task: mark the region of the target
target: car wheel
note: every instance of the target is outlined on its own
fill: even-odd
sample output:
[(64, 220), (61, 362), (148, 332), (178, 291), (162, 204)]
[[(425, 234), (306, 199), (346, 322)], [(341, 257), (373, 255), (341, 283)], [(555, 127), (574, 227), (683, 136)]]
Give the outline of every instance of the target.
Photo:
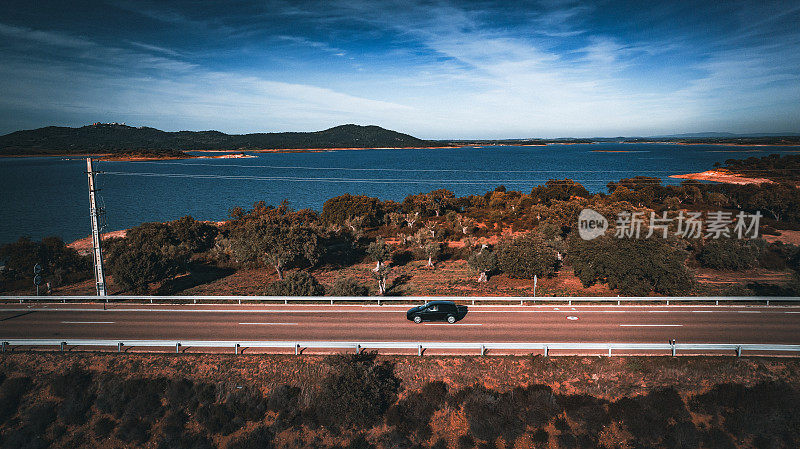
[(417, 315), (416, 317), (415, 315), (413, 319), (414, 323), (419, 324), (423, 321), (422, 320), (421, 316)]
[(455, 316), (451, 315), (450, 314), (447, 318), (447, 322), (451, 324), (453, 324), (457, 321), (456, 320)]

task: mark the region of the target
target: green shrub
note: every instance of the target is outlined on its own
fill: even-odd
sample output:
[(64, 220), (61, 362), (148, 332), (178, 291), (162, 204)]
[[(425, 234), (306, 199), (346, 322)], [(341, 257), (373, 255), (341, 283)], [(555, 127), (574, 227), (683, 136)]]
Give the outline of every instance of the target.
[(513, 278), (519, 278), (532, 279), (535, 275), (539, 277), (553, 275), (559, 267), (559, 262), (556, 251), (549, 247), (541, 237), (534, 233), (529, 233), (519, 237), (501, 240), (495, 248), (498, 268), (504, 273)]
[(5, 379), (0, 388), (0, 426), (10, 418), (16, 414), (23, 396), (28, 392), (32, 385), (31, 379), (27, 377), (14, 377)]
[(58, 416), (63, 423), (69, 425), (77, 425), (85, 422), (87, 414), (94, 403), (95, 399), (94, 380), (92, 373), (81, 369), (72, 368), (62, 374), (55, 376), (52, 380), (50, 386), (51, 391), (56, 396), (64, 399), (57, 408)]
[(800, 447), (800, 415), (796, 410), (796, 405), (800, 400), (800, 391), (788, 384), (779, 382), (763, 382), (751, 387), (738, 384), (719, 384), (706, 393), (694, 397), (690, 402), (691, 410), (721, 418), (725, 429), (740, 440), (752, 438), (756, 447)]
[(161, 422), (162, 432), (169, 438), (173, 438), (180, 437), (184, 432), (187, 419), (186, 413), (181, 408), (176, 410), (171, 410), (166, 413)]
[(72, 368), (62, 374), (54, 376), (50, 384), (51, 390), (54, 395), (61, 398), (65, 398), (77, 395), (81, 395), (90, 390), (93, 385), (93, 376), (91, 372), (76, 368)]
[(69, 425), (78, 425), (83, 424), (86, 420), (87, 414), (94, 402), (94, 395), (88, 392), (77, 391), (73, 394), (70, 394), (63, 400), (58, 408), (58, 416), (63, 423)]
[(597, 282), (607, 283), (610, 288), (617, 289), (624, 295), (637, 296), (645, 296), (653, 292), (668, 295), (679, 295), (688, 292), (694, 285), (693, 277), (684, 263), (686, 256), (685, 252), (673, 247), (660, 239), (621, 239), (609, 237), (603, 237), (588, 241), (572, 238), (569, 256), (574, 272), (586, 288)]
[(307, 272), (303, 271), (298, 271), (287, 275), (285, 279), (276, 281), (268, 285), (264, 295), (273, 296), (321, 296), (325, 293), (324, 286), (320, 284), (314, 276)]
[(466, 388), (453, 395), (450, 401), (453, 406), (461, 404), (472, 434), (475, 438), (492, 443), (500, 436), (511, 445), (529, 427), (537, 428), (545, 426), (560, 410), (554, 395), (549, 387), (542, 385), (532, 385), (526, 388), (518, 387), (503, 393), (478, 385)]
[(125, 442), (140, 445), (149, 440), (151, 424), (148, 422), (136, 416), (129, 416), (123, 419), (116, 432), (116, 437)]
[(327, 359), (332, 371), (324, 378), (313, 404), (315, 414), (319, 423), (328, 426), (349, 428), (370, 427), (381, 420), (388, 407), (395, 402), (401, 381), (394, 374), (394, 366), (388, 362), (377, 362), (375, 353), (363, 352), (356, 355), (351, 354), (333, 356)]
[(340, 232), (330, 234), (321, 239), (319, 244), (322, 249), (319, 263), (342, 267), (343, 266), (349, 266), (361, 260), (365, 255), (364, 248), (358, 245), (356, 237), (347, 229), (344, 229)]
[[(158, 449), (214, 449), (219, 448), (208, 438), (201, 434), (193, 432), (184, 432), (184, 433), (170, 437), (168, 436), (161, 439), (155, 446)], [(261, 446), (266, 448), (270, 446)]]
[(202, 427), (212, 434), (220, 433), (224, 435), (227, 435), (241, 428), (244, 424), (244, 420), (233, 412), (230, 408), (223, 404), (212, 403), (199, 406), (195, 414), (195, 418)]
[(56, 418), (56, 404), (53, 400), (36, 404), (25, 412), (23, 422), (25, 426), (37, 434), (43, 434), (47, 428)]
[(598, 445), (597, 441), (599, 434), (610, 422), (610, 418), (606, 407), (607, 401), (587, 395), (567, 395), (558, 397), (558, 402), (563, 408), (567, 417), (576, 425), (578, 430), (592, 440), (594, 446)]
[(683, 427), (682, 432), (691, 432), (686, 427), (694, 427), (691, 422), (691, 418), (681, 397), (673, 388), (667, 388), (652, 391), (646, 395), (631, 398), (625, 397), (609, 405), (609, 411), (611, 418), (623, 422), (625, 427), (633, 436), (640, 447), (658, 447), (665, 446), (665, 440), (676, 430), (674, 426), (679, 425)]
[(386, 424), (395, 426), (403, 433), (416, 435), (418, 441), (427, 441), (432, 435), (430, 421), (434, 413), (446, 403), (448, 392), (447, 384), (441, 381), (427, 382), (420, 390), (412, 393), (389, 408), (386, 414)]
[(167, 383), (167, 379), (155, 378), (137, 378), (120, 380), (116, 377), (109, 375), (100, 379), (97, 391), (96, 407), (102, 412), (111, 414), (118, 419), (130, 417), (143, 417), (151, 420), (159, 417), (164, 413), (164, 408), (161, 402)]
[(459, 436), (458, 441), (457, 439), (459, 449), (473, 449), (475, 446), (475, 442), (470, 434), (464, 434)]
[(272, 443), (274, 437), (269, 427), (261, 426), (254, 430), (235, 439), (230, 442), (227, 447), (229, 449), (265, 449), (274, 447)]
[(697, 255), (697, 259), (703, 267), (711, 268), (721, 270), (728, 270), (737, 271), (746, 269), (755, 266), (758, 260), (760, 251), (753, 241), (736, 239), (723, 238), (721, 239), (711, 239), (704, 243)]
[(369, 289), (353, 278), (348, 277), (346, 278), (338, 278), (331, 288), (327, 289), (326, 294), (333, 296), (369, 296)]
[(247, 421), (259, 421), (263, 419), (267, 409), (267, 402), (260, 390), (253, 388), (244, 387), (234, 389), (224, 398), (224, 402), (231, 411), (238, 417)]
[(95, 436), (101, 439), (103, 439), (110, 435), (112, 431), (116, 428), (117, 422), (109, 417), (101, 417), (94, 422), (93, 429)]
[[(16, 449), (46, 449), (51, 446), (50, 442), (45, 435), (37, 433), (35, 430), (25, 426), (13, 430), (9, 430), (4, 433), (0, 442), (3, 448)], [(69, 447), (81, 447), (79, 446), (66, 446)]]

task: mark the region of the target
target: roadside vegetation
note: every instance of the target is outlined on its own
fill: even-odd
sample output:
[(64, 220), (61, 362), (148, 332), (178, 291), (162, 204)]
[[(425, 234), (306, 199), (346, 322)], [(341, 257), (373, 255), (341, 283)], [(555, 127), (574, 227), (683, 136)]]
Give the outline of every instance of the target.
[[(484, 194), (458, 197), (446, 189), (411, 195), (399, 202), (348, 194), (326, 200), (321, 212), (293, 209), (285, 202), (275, 207), (258, 201), (250, 208), (234, 207), (224, 224), (203, 223), (188, 217), (169, 223), (146, 223), (128, 231), (126, 237), (106, 241), (105, 260), (116, 293), (190, 293), (205, 285), (213, 285), (203, 292), (213, 294), (216, 281), (248, 272), (246, 294), (311, 295), (371, 292), (380, 295), (427, 294), (526, 294), (536, 276), (550, 295), (587, 294), (627, 295), (800, 294), (800, 252), (794, 244), (780, 242), (780, 234), (800, 231), (800, 189), (790, 184), (776, 183), (762, 186), (715, 185), (686, 180), (678, 186), (664, 186), (659, 179), (641, 176), (608, 183), (608, 193), (593, 194), (571, 179), (550, 180), (528, 192), (512, 191), (501, 186)], [(34, 259), (41, 260), (57, 286), (90, 276), (88, 261), (53, 238), (41, 242), (21, 241), (0, 248), (0, 261), (6, 260), (1, 279), (3, 291), (17, 291), (30, 281)], [(647, 237), (650, 214), (676, 216), (680, 212), (706, 213), (716, 211), (762, 213), (758, 239), (676, 237), (675, 220), (671, 225), (670, 238)], [(605, 216), (611, 226), (605, 237), (584, 242), (577, 234), (578, 214), (587, 207)], [(639, 212), (644, 220), (639, 238), (614, 238), (616, 217), (619, 212)], [(708, 276), (726, 277), (729, 273), (778, 272), (779, 283), (746, 282), (704, 283)], [(729, 166), (780, 167), (786, 158), (769, 157), (753, 161), (727, 162)], [(548, 287), (556, 279), (568, 288), (555, 289)], [(409, 288), (424, 277), (426, 286)], [(227, 293), (237, 290), (226, 283)]]
[[(298, 357), (125, 355), (20, 353), (5, 355), (0, 363), (0, 446), (9, 448), (132, 447), (175, 448), (421, 448), (454, 449), (527, 447), (538, 448), (603, 448), (650, 447), (678, 448), (797, 447), (800, 443), (800, 416), (795, 409), (800, 397), (796, 378), (798, 367), (795, 360), (670, 357), (629, 358), (565, 357), (461, 358), (458, 364), (444, 363), (437, 357), (378, 358), (375, 353)], [(101, 367), (114, 363), (113, 372)], [(213, 364), (214, 370), (196, 369)]]

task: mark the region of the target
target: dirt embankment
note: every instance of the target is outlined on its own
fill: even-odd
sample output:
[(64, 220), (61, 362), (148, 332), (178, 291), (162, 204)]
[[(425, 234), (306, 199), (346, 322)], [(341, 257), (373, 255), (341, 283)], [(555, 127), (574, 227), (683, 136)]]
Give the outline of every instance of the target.
[[(73, 248), (81, 254), (86, 254), (92, 251), (92, 239), (91, 235), (86, 237), (67, 244), (67, 247)], [(101, 240), (106, 240), (112, 238), (123, 238), (126, 236), (128, 229), (124, 230), (113, 231), (101, 234)]]
[(792, 358), (679, 357), (559, 357), (555, 358), (457, 357), (395, 357), (326, 359), (318, 356), (187, 355), (6, 352), (0, 358), (1, 408), (0, 437), (4, 447), (183, 447), (239, 449), (253, 447), (296, 448), (448, 448), (703, 447), (796, 447), (800, 440), (796, 404), (799, 397), (800, 360)]

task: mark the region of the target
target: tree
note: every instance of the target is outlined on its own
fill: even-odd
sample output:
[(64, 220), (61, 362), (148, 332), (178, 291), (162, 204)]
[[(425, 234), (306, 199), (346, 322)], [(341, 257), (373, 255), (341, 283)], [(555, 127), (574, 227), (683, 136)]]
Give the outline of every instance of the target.
[(424, 246), (424, 250), (425, 254), (428, 258), (427, 267), (434, 267), (433, 259), (438, 258), (441, 252), (441, 248), (439, 243), (431, 241)]
[(367, 249), (367, 254), (376, 262), (376, 266), (372, 271), (375, 277), (378, 282), (379, 292), (382, 296), (386, 291), (386, 280), (390, 270), (388, 266), (383, 263), (391, 257), (391, 250), (386, 244), (384, 240), (379, 238), (379, 239), (369, 245)]
[(532, 189), (530, 196), (534, 199), (549, 205), (554, 200), (567, 201), (576, 196), (578, 197), (589, 198), (591, 195), (585, 187), (578, 183), (570, 179), (557, 180), (555, 179), (550, 179), (542, 186), (537, 186)]
[(460, 232), (464, 235), (466, 235), (473, 231), (476, 226), (476, 221), (468, 217), (461, 215), (455, 215), (454, 221)]
[(312, 229), (303, 225), (274, 222), (261, 222), (251, 221), (236, 230), (231, 240), (233, 249), (236, 256), (241, 262), (255, 262), (260, 261), (271, 266), (276, 270), (279, 280), (283, 279), (282, 270), (292, 263), (300, 264), (304, 262), (310, 265), (315, 265), (320, 255), (317, 233)]
[(218, 229), (212, 225), (207, 223), (196, 221), (192, 216), (185, 216), (169, 224), (172, 231), (176, 239), (180, 242), (186, 245), (191, 252), (201, 252), (213, 248), (215, 239), (218, 234)]
[(343, 225), (347, 219), (360, 218), (363, 226), (375, 226), (379, 225), (382, 219), (383, 215), (381, 204), (379, 199), (360, 195), (355, 195), (345, 194), (340, 196), (328, 199), (323, 205), (323, 209), (321, 218), (325, 223)]
[(390, 247), (386, 244), (384, 240), (379, 238), (374, 242), (370, 243), (367, 249), (367, 253), (376, 263), (376, 269), (381, 267), (380, 266), (391, 257), (391, 251)]
[(110, 273), (115, 283), (125, 289), (130, 289), (140, 293), (146, 293), (150, 283), (159, 282), (172, 277), (184, 271), (191, 255), (193, 247), (197, 247), (196, 242), (188, 241), (182, 241), (173, 230), (171, 225), (166, 223), (145, 223), (127, 231), (125, 238), (108, 240), (105, 256)]
[(409, 228), (413, 228), (415, 222), (418, 220), (419, 216), (419, 212), (413, 212), (415, 213), (410, 213), (406, 215), (405, 220), (408, 225)]
[(715, 269), (737, 271), (746, 269), (754, 266), (757, 262), (759, 255), (759, 249), (752, 240), (742, 240), (730, 238), (723, 238), (719, 239), (711, 239), (705, 242), (698, 253), (697, 258), (702, 266)]
[(472, 254), (468, 260), (468, 265), (472, 268), (480, 273), (478, 280), (478, 282), (488, 282), (488, 274), (497, 269), (497, 257), (495, 253), (487, 248), (481, 248), (481, 250)]
[(685, 264), (686, 253), (661, 239), (620, 239), (606, 236), (589, 241), (575, 238), (571, 240), (571, 246), (569, 257), (574, 271), (585, 287), (589, 287), (595, 283), (602, 282), (626, 295), (635, 296), (645, 296), (652, 292), (668, 295), (677, 295), (687, 293), (694, 286), (694, 279)]
[(545, 243), (539, 234), (532, 232), (519, 237), (501, 240), (496, 247), (497, 263), (500, 270), (511, 277), (531, 279), (535, 276), (552, 276), (560, 266), (556, 251)]
[(407, 196), (402, 203), (403, 210), (407, 213), (411, 213), (415, 212), (438, 216), (446, 210), (456, 208), (458, 203), (453, 192), (445, 189), (438, 189), (430, 192)]
[(396, 227), (400, 227), (405, 221), (405, 216), (398, 212), (392, 212), (388, 214), (387, 213), (386, 217), (389, 224)]
[(617, 182), (609, 182), (607, 186), (609, 193), (613, 194), (618, 187), (624, 187), (631, 191), (639, 192), (641, 201), (648, 203), (660, 202), (667, 190), (661, 184), (661, 179), (656, 177), (640, 176), (636, 176), (632, 178), (624, 178)]
[(115, 284), (127, 290), (131, 290), (136, 293), (143, 294), (148, 292), (150, 283), (158, 282), (168, 278), (174, 276), (179, 268), (173, 259), (166, 258), (164, 254), (149, 248), (142, 248), (124, 244), (124, 249), (110, 257), (109, 263), (107, 265), (109, 274), (113, 277)]
[(373, 276), (378, 282), (379, 295), (384, 295), (387, 289), (386, 282), (391, 271), (390, 265), (383, 264), (376, 268), (372, 270)]
[(427, 210), (435, 213), (435, 216), (439, 217), (442, 212), (453, 205), (455, 197), (454, 193), (445, 189), (438, 189), (430, 192), (426, 195)]
[(5, 270), (0, 273), (0, 289), (8, 289), (13, 285), (31, 285), (26, 282), (34, 277), (33, 269), (36, 264), (40, 264), (43, 270), (43, 277), (49, 282), (61, 283), (81, 280), (90, 277), (91, 263), (89, 257), (79, 255), (77, 251), (69, 247), (58, 237), (44, 237), (40, 242), (34, 241), (27, 237), (22, 237), (15, 242), (0, 246), (0, 265), (5, 265)]
[(438, 229), (435, 223), (431, 222), (425, 224), (424, 228), (423, 228), (428, 235), (429, 233), (429, 238), (433, 239), (436, 238), (437, 233)]

